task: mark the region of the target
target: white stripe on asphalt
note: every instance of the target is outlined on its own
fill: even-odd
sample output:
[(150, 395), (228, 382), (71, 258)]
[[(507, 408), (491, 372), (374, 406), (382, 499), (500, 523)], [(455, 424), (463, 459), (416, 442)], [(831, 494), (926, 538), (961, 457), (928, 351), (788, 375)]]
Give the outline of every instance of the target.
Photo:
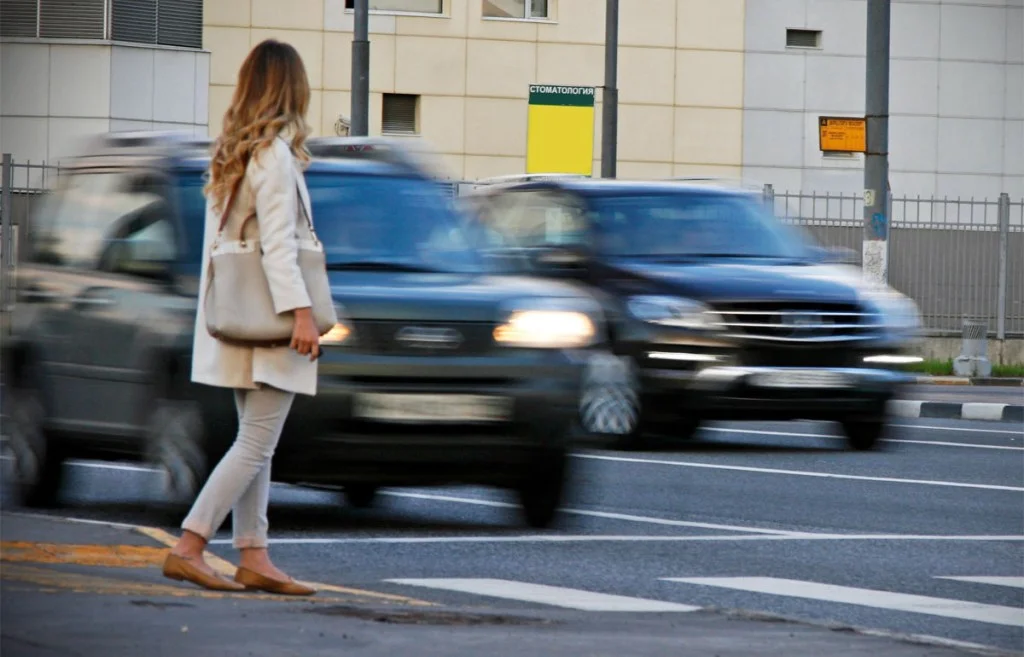
[[(560, 509), (560, 513), (571, 515), (585, 516), (666, 526), (721, 530), (784, 536), (792, 535), (798, 532), (754, 527), (695, 522), (599, 511), (571, 509)], [(451, 502), (499, 508), (518, 508), (518, 505), (505, 502), (437, 494), (393, 491), (383, 491), (381, 495), (387, 495), (392, 497)]]
[(945, 431), (980, 433), (986, 433), (1005, 434), (1020, 437), (1024, 436), (1024, 431), (1020, 430), (983, 429), (977, 428), (957, 427), (930, 425), (904, 424), (892, 424), (893, 427)]
[[(708, 427), (702, 430), (720, 433), (761, 435), (787, 437), (814, 438), (820, 438), (832, 440), (846, 440), (839, 436), (823, 434), (759, 430), (749, 430), (714, 427)], [(959, 447), (989, 449), (1024, 451), (1024, 447), (983, 445), (972, 443), (961, 443), (903, 439), (884, 439), (883, 442)]]
[(584, 611), (603, 612), (689, 612), (699, 610), (699, 607), (646, 599), (605, 594), (576, 589), (497, 579), (436, 578), (432, 579), (390, 579), (385, 581), (397, 584), (458, 592), (518, 601), (536, 603)]
[(1024, 487), (929, 480), (924, 480), (817, 472), (714, 464), (682, 461), (611, 456), (587, 453), (577, 453), (572, 455), (577, 458), (641, 464), (664, 465), (679, 467), (722, 470), (756, 473), (863, 481), (974, 489), (1020, 492), (1024, 492)]
[(966, 582), (987, 584), (1019, 588), (1024, 588), (1024, 576), (940, 576), (938, 579), (952, 580)]
[(999, 403), (966, 403), (962, 405), (961, 415), (961, 419), (968, 420), (998, 421), (1002, 420), (1004, 408), (1009, 404)]
[(766, 577), (722, 577), (718, 578), (661, 578), (667, 581), (701, 585), (750, 592), (792, 597), (921, 614), (1018, 627), (1024, 627), (1024, 611), (1020, 608), (977, 603), (958, 600), (824, 584), (814, 582)]
[[(268, 542), (277, 545), (389, 544), (526, 543), (618, 542), (655, 543), (775, 541), (898, 541), (953, 542), (1024, 542), (1024, 535), (949, 535), (829, 534), (795, 533), (787, 536), (773, 535), (711, 535), (689, 536), (667, 535), (564, 535), (554, 534), (501, 536), (413, 536), (350, 538), (318, 537), (272, 538)], [(212, 539), (209, 544), (222, 545), (232, 545), (232, 539)]]

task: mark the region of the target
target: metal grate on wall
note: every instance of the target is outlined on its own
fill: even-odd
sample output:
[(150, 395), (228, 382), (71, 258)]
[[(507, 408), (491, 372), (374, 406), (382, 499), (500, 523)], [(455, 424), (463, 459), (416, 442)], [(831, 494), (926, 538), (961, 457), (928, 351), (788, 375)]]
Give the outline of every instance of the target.
[(787, 29), (786, 34), (786, 46), (796, 48), (821, 48), (821, 31), (817, 30), (795, 29)]
[(383, 134), (418, 134), (417, 112), (419, 96), (404, 94), (383, 94), (382, 130)]
[(202, 48), (202, 30), (203, 0), (0, 0), (0, 36), (38, 38), (112, 40), (128, 42), (197, 48)]

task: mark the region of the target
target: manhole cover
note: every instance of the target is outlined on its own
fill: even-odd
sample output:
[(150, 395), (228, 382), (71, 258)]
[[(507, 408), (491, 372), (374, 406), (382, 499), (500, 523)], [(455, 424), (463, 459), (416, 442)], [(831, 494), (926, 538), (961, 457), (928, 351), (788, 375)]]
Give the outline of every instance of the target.
[(336, 605), (337, 606), (314, 606), (304, 609), (304, 613), (311, 613), (328, 616), (340, 616), (382, 623), (418, 625), (475, 626), (480, 625), (505, 626), (550, 625), (554, 622), (545, 619), (493, 614), (476, 614), (460, 612), (436, 612), (417, 610), (404, 611), (367, 609)]

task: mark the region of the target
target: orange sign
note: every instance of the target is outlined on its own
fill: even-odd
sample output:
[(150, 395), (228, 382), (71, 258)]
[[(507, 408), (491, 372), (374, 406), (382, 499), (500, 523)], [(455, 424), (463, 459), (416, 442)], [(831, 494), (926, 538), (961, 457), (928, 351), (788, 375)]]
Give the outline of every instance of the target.
[(819, 142), (820, 150), (824, 152), (858, 152), (862, 153), (866, 151), (866, 119), (855, 117), (819, 117)]

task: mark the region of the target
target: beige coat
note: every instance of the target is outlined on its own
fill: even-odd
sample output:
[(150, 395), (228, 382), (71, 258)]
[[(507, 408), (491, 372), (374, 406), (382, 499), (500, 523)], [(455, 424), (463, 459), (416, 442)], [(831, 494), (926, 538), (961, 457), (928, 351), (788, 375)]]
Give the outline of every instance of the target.
[[(298, 239), (309, 239), (309, 230), (304, 217), (299, 214), (299, 194), (308, 214), (312, 217), (308, 194), (301, 168), (284, 139), (279, 138), (250, 161), (226, 227), (224, 239), (236, 240), (241, 220), (255, 212), (257, 220), (247, 223), (246, 240), (259, 240), (264, 254), (262, 261), (277, 313), (312, 305), (298, 265)], [(305, 395), (315, 395), (317, 387), (317, 364), (287, 347), (273, 348), (254, 348), (229, 345), (214, 339), (207, 330), (202, 295), (206, 289), (209, 253), (221, 218), (207, 203), (200, 291), (193, 346), (192, 381), (202, 384), (239, 389), (252, 389), (264, 384), (283, 390)]]

